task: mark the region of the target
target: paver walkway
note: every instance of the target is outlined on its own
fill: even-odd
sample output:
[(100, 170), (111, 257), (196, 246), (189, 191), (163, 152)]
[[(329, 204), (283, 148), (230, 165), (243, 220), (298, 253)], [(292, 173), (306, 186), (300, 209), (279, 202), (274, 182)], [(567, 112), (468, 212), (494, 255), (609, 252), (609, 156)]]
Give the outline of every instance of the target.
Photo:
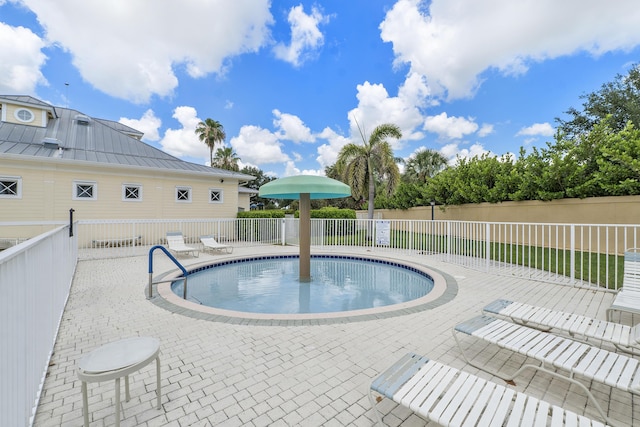
[[(602, 318), (613, 294), (492, 275), (437, 261), (429, 256), (385, 254), (392, 257), (411, 259), (453, 276), (458, 284), (458, 294), (452, 301), (435, 308), (417, 313), (381, 319), (321, 325), (275, 326), (211, 322), (173, 313), (146, 299), (148, 258), (142, 257), (80, 261), (77, 270), (35, 420), (35, 426), (82, 426), (81, 384), (76, 377), (77, 363), (83, 354), (104, 343), (129, 336), (154, 336), (161, 340), (163, 410), (155, 409), (155, 373), (153, 366), (131, 375), (131, 401), (124, 404), (123, 426), (373, 426), (375, 421), (366, 396), (370, 380), (409, 350), (485, 377), (491, 376), (464, 364), (450, 331), (456, 323), (478, 314), (484, 305), (497, 298), (506, 298)], [(596, 418), (596, 414), (578, 390), (541, 373), (527, 372), (515, 382), (517, 389)], [(640, 424), (640, 409), (634, 409), (634, 396), (595, 384), (592, 389), (611, 417), (624, 425)], [(112, 382), (89, 385), (90, 420), (92, 426), (114, 425), (114, 391)], [(385, 399), (378, 405), (388, 426), (425, 426), (426, 421)], [(505, 370), (513, 369), (523, 361), (522, 357), (481, 344), (471, 344), (470, 350), (495, 367), (503, 362)], [(266, 248), (236, 248), (233, 256), (290, 250), (270, 247)], [(155, 256), (155, 271), (165, 272), (174, 268), (165, 256)], [(202, 254), (199, 258), (179, 257), (186, 265), (226, 256)]]

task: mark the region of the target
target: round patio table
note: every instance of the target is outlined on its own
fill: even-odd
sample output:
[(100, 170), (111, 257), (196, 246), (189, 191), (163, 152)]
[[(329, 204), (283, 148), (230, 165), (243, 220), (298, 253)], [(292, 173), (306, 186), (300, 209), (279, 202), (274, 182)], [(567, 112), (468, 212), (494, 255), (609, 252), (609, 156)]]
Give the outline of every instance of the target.
[(87, 387), (87, 382), (100, 382), (115, 379), (115, 413), (116, 427), (120, 426), (120, 378), (125, 377), (125, 385), (126, 401), (130, 401), (129, 388), (129, 374), (141, 369), (155, 359), (156, 363), (157, 395), (157, 408), (161, 409), (161, 378), (159, 353), (160, 343), (158, 339), (150, 337), (133, 337), (111, 342), (91, 351), (80, 360), (77, 374), (82, 383), (83, 413), (85, 427), (89, 426)]

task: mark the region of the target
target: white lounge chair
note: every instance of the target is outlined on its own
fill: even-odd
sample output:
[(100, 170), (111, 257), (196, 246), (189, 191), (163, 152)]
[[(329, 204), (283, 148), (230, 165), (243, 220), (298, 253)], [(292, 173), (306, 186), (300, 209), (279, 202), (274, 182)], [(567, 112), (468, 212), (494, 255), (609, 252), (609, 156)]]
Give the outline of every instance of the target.
[(613, 312), (626, 312), (634, 314), (640, 314), (640, 249), (636, 248), (632, 248), (625, 251), (624, 257), (623, 276), (623, 282), (621, 290), (617, 294), (612, 304), (607, 311), (607, 319), (611, 320)]
[[(456, 326), (453, 330), (453, 335), (464, 358), (470, 365), (502, 378), (506, 381), (511, 381), (524, 370), (530, 368), (542, 371), (555, 377), (563, 379), (581, 388), (593, 403), (595, 407), (604, 419), (611, 423), (595, 398), (588, 388), (573, 377), (577, 376), (635, 394), (640, 394), (640, 363), (634, 358), (542, 331), (488, 316), (479, 316)], [(484, 365), (475, 363), (466, 356), (457, 333), (463, 333), (536, 360), (540, 365), (526, 363), (512, 375), (507, 378)]]
[(183, 236), (181, 232), (167, 232), (166, 236), (169, 250), (177, 254), (192, 253), (195, 257), (199, 257), (198, 256), (199, 249), (185, 244)]
[(379, 425), (384, 425), (375, 403), (373, 392), (378, 393), (430, 420), (444, 426), (520, 426), (524, 425), (539, 426), (605, 426), (600, 423), (510, 388), (481, 378), (418, 355), (409, 353), (373, 380), (369, 390), (369, 398)]
[(204, 250), (220, 251), (224, 251), (228, 254), (233, 253), (233, 247), (229, 245), (225, 245), (218, 242), (216, 240), (213, 236), (207, 235), (205, 236), (201, 236), (200, 239), (204, 247)]
[(497, 299), (483, 308), (484, 313), (504, 318), (516, 323), (546, 331), (560, 332), (568, 335), (575, 339), (587, 342), (597, 341), (601, 344), (610, 344), (623, 351), (638, 355), (640, 351), (640, 324), (630, 326), (571, 313), (553, 310), (547, 308), (501, 299)]

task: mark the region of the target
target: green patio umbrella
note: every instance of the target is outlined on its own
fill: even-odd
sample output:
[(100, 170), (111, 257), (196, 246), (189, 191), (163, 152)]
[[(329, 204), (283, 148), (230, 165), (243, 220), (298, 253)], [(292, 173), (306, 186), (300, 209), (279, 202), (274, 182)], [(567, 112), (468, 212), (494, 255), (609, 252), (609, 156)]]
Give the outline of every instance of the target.
[(300, 282), (311, 281), (310, 272), (310, 199), (343, 198), (351, 195), (350, 187), (342, 182), (329, 178), (321, 176), (302, 175), (282, 178), (272, 181), (260, 187), (259, 196), (264, 198), (283, 199), (299, 199), (300, 216), (299, 221), (300, 249), (299, 262), (300, 268)]

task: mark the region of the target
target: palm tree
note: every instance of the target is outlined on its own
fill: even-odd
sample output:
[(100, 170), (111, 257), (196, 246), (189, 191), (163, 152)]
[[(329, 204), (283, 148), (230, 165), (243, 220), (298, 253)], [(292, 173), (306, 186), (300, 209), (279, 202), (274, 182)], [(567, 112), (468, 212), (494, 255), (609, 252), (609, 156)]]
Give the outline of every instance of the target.
[(221, 123), (210, 118), (208, 118), (203, 121), (199, 122), (195, 130), (196, 133), (201, 141), (205, 143), (210, 148), (210, 164), (213, 168), (213, 151), (215, 144), (224, 142), (226, 135), (223, 127)]
[(368, 196), (368, 218), (373, 219), (376, 177), (385, 181), (387, 194), (392, 194), (400, 178), (399, 170), (390, 144), (385, 139), (389, 137), (401, 138), (402, 134), (398, 126), (394, 124), (381, 124), (375, 128), (367, 141), (364, 134), (360, 131), (364, 145), (349, 143), (342, 148), (338, 156), (336, 167), (341, 174), (344, 181), (351, 187), (353, 196), (357, 200), (363, 199)]
[(215, 157), (213, 159), (212, 166), (218, 167), (224, 169), (234, 171), (239, 171), (238, 162), (240, 159), (230, 146), (216, 149)]
[(422, 149), (411, 156), (406, 162), (405, 178), (410, 182), (424, 183), (446, 167), (448, 161), (446, 157), (436, 150), (428, 149)]

